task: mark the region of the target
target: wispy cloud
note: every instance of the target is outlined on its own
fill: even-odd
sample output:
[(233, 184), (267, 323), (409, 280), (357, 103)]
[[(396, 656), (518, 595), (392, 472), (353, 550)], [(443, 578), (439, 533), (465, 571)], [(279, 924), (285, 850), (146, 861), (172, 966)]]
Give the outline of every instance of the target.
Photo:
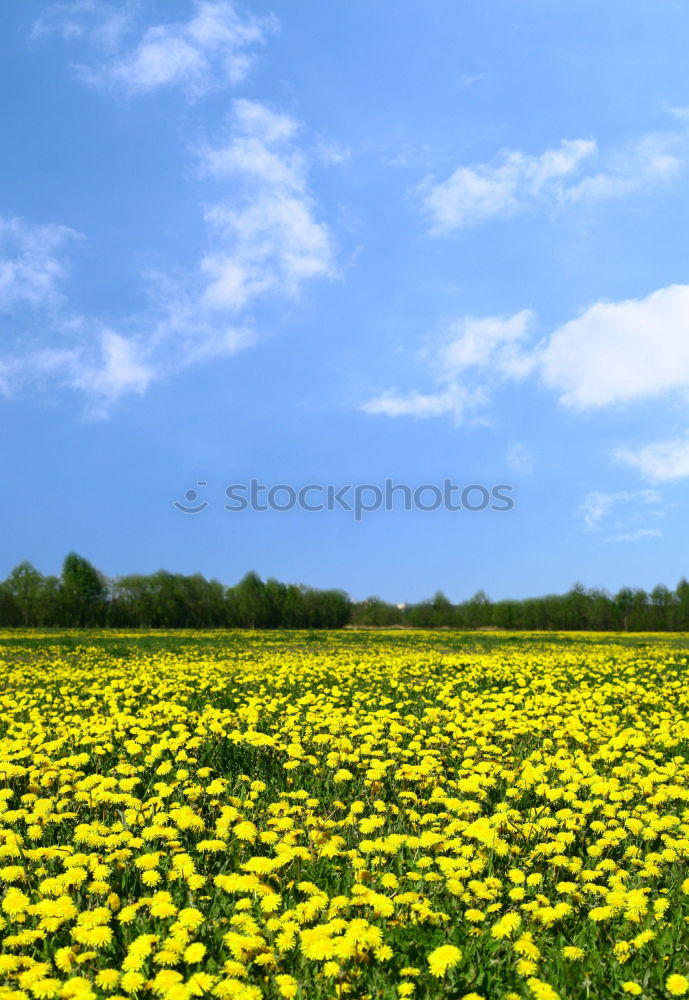
[(36, 308), (56, 304), (61, 297), (60, 284), (67, 271), (67, 261), (63, 251), (69, 242), (79, 237), (78, 233), (68, 227), (56, 224), (36, 225), (17, 218), (0, 218), (0, 311), (6, 311), (22, 305)]
[(651, 488), (635, 491), (600, 492), (596, 491), (588, 493), (578, 510), (587, 532), (599, 532), (604, 529), (608, 532), (602, 539), (607, 542), (631, 542), (653, 537), (660, 537), (662, 533), (659, 529), (648, 525), (648, 521), (662, 516), (663, 512), (659, 506), (662, 501), (660, 494)]
[(485, 403), (485, 394), (480, 391), (471, 392), (455, 382), (450, 382), (447, 387), (433, 392), (424, 393), (418, 392), (404, 392), (392, 389), (384, 392), (363, 404), (362, 411), (372, 414), (380, 414), (392, 417), (409, 416), (420, 418), (434, 417), (451, 414), (458, 424), (476, 413)]
[(534, 465), (532, 456), (528, 449), (520, 442), (514, 442), (507, 447), (506, 460), (509, 467), (516, 473), (520, 475), (529, 475), (533, 470)]
[(85, 82), (133, 94), (150, 92), (165, 87), (180, 86), (193, 100), (220, 86), (237, 83), (247, 75), (253, 59), (252, 51), (278, 25), (275, 19), (240, 14), (236, 6), (227, 0), (196, 0), (193, 15), (186, 21), (167, 22), (150, 26), (136, 36), (135, 7), (78, 0), (49, 6), (34, 24), (33, 37), (56, 34), (66, 40), (86, 43), (99, 52), (98, 56), (77, 66), (78, 74)]
[[(310, 159), (300, 144), (301, 126), (297, 121), (256, 101), (236, 100), (223, 138), (195, 150), (205, 182), (211, 179), (222, 194), (204, 208), (207, 237), (206, 249), (185, 273), (148, 275), (149, 307), (112, 325), (95, 316), (79, 315), (59, 298), (58, 284), (65, 271), (64, 244), (73, 231), (61, 226), (30, 227), (15, 220), (0, 225), (0, 307), (19, 301), (53, 309), (34, 324), (30, 337), (7, 345), (0, 359), (0, 390), (8, 394), (34, 389), (68, 388), (85, 394), (89, 414), (102, 417), (124, 395), (144, 392), (151, 384), (186, 367), (233, 355), (259, 340), (252, 312), (257, 299), (297, 298), (309, 280), (336, 276), (334, 243), (328, 225), (318, 217), (316, 201), (309, 188)], [(247, 75), (255, 50), (277, 26), (277, 19), (243, 13), (229, 0), (194, 0), (188, 19), (140, 26), (141, 5), (134, 2), (113, 3), (106, 0), (73, 0), (47, 6), (33, 26), (33, 38), (53, 36), (81, 45), (79, 74), (85, 82), (134, 95), (177, 86), (193, 99), (220, 85), (235, 84)], [(314, 157), (338, 162), (345, 154), (321, 146)]]
[(617, 450), (615, 456), (618, 460), (639, 470), (644, 478), (652, 482), (659, 482), (683, 479), (689, 477), (689, 436), (666, 440), (645, 445), (636, 450), (626, 448)]
[[(159, 372), (144, 355), (148, 353), (134, 338), (129, 339), (109, 328), (82, 329), (82, 338), (73, 340), (70, 347), (48, 346), (0, 361), (0, 388), (9, 396), (28, 389), (38, 390), (57, 386), (83, 392), (88, 398), (87, 411), (90, 416), (105, 416), (109, 407), (122, 396), (129, 393), (142, 394)], [(59, 342), (56, 335), (60, 331), (53, 331), (53, 344)], [(80, 326), (85, 327), (83, 319)]]
[[(84, 396), (85, 412), (89, 417), (100, 418), (108, 416), (113, 405), (126, 395), (142, 395), (151, 384), (195, 364), (229, 357), (254, 343), (257, 337), (251, 327), (234, 324), (221, 316), (210, 317), (193, 301), (184, 302), (178, 297), (145, 313), (127, 317), (116, 331), (97, 318), (66, 313), (41, 317), (27, 339), (34, 346), (5, 351), (0, 359), (0, 392), (10, 398), (27, 393), (52, 393), (58, 390), (70, 390)], [(35, 332), (40, 325), (40, 338)]]
[(609, 493), (595, 491), (588, 493), (579, 508), (580, 513), (588, 530), (598, 530), (611, 512), (621, 505), (654, 505), (660, 503), (662, 498), (657, 491), (649, 489), (634, 491), (620, 491)]
[(596, 152), (596, 144), (588, 140), (562, 141), (559, 148), (546, 151), (538, 156), (531, 156), (519, 151), (505, 151), (497, 162), (458, 167), (446, 180), (438, 182), (427, 178), (418, 189), (429, 222), (431, 235), (443, 236), (465, 227), (478, 224), (489, 218), (514, 215), (545, 195), (557, 196), (563, 187), (563, 179), (574, 173), (582, 160)]
[(684, 163), (686, 136), (684, 130), (647, 133), (608, 155), (603, 169), (583, 177), (578, 182), (564, 188), (562, 194), (565, 201), (571, 203), (620, 198), (652, 184), (669, 180), (680, 171)]
[[(367, 401), (360, 408), (374, 416), (427, 418), (450, 417), (455, 423), (488, 422), (491, 403), (500, 387), (526, 380), (553, 390), (561, 404), (575, 413), (666, 398), (686, 403), (689, 398), (689, 284), (662, 288), (642, 299), (597, 304), (536, 342), (529, 334), (535, 322), (534, 314), (526, 310), (509, 317), (463, 317), (441, 344), (418, 353), (431, 389), (386, 390)], [(591, 492), (578, 509), (587, 530), (596, 531), (606, 522), (606, 541), (629, 542), (660, 536), (661, 532), (651, 521), (661, 515), (659, 494), (653, 488), (637, 491)], [(649, 484), (689, 479), (689, 429), (685, 435), (612, 451), (611, 459), (636, 469)], [(516, 472), (529, 471), (529, 460), (519, 445), (509, 449), (507, 461)], [(611, 513), (626, 512), (607, 527)]]
[(262, 104), (241, 100), (234, 105), (234, 130), (229, 142), (223, 146), (206, 148), (200, 153), (205, 170), (215, 176), (245, 183), (243, 194), (214, 204), (205, 214), (214, 236), (216, 248), (201, 260), (201, 269), (207, 281), (202, 298), (205, 307), (238, 310), (244, 308), (257, 296), (275, 292), (295, 298), (306, 280), (335, 276), (333, 240), (327, 226), (316, 218), (314, 200), (308, 190), (306, 160), (293, 141), (299, 127), (291, 118), (274, 113)]
[(659, 529), (645, 528), (638, 528), (630, 531), (608, 536), (605, 541), (616, 543), (633, 542), (649, 538), (661, 537), (662, 533)]
[(326, 166), (344, 163), (350, 159), (352, 152), (350, 148), (326, 139), (319, 139), (316, 145), (316, 155), (318, 162)]
[(422, 357), (431, 382), (436, 387), (424, 392), (389, 389), (364, 403), (362, 408), (365, 412), (390, 416), (434, 417), (449, 414), (458, 422), (470, 419), (479, 419), (497, 385), (507, 381), (524, 379), (532, 369), (534, 361), (524, 344), (534, 317), (531, 311), (523, 310), (509, 317), (478, 317), (466, 316), (449, 325), (440, 341), (424, 351)]
[(429, 176), (416, 189), (432, 236), (445, 236), (493, 218), (508, 218), (537, 207), (555, 208), (570, 204), (622, 197), (651, 184), (668, 180), (680, 170), (686, 157), (687, 135), (686, 127), (649, 133), (631, 141), (619, 149), (601, 152), (593, 139), (564, 140), (556, 147), (535, 155), (518, 150), (505, 150), (495, 161), (459, 166), (443, 181)]
[(33, 337), (5, 350), (0, 361), (0, 390), (9, 395), (29, 389), (68, 388), (87, 395), (89, 415), (102, 417), (122, 395), (143, 393), (152, 383), (191, 365), (231, 356), (258, 341), (251, 310), (257, 299), (297, 298), (308, 281), (336, 275), (334, 244), (328, 226), (316, 217), (316, 203), (308, 188), (309, 163), (296, 142), (300, 124), (255, 102), (237, 101), (225, 144), (205, 147), (200, 153), (203, 170), (227, 186), (232, 193), (206, 210), (209, 247), (186, 277), (157, 275), (149, 279), (151, 304), (147, 310), (124, 319), (116, 330), (96, 317), (74, 315), (60, 298), (58, 283), (65, 271), (64, 244), (75, 233), (62, 226), (30, 226), (15, 219), (0, 224), (0, 249), (6, 242), (9, 248), (0, 261), (0, 308), (19, 301), (45, 309), (32, 327)]
[(33, 23), (31, 35), (34, 39), (52, 36), (56, 36), (67, 42), (84, 42), (99, 49), (110, 50), (115, 48), (132, 25), (133, 19), (133, 6), (130, 1), (115, 5), (105, 0), (72, 0), (47, 5)]
[[(430, 355), (422, 355), (428, 377), (439, 386), (435, 392), (413, 390), (406, 393), (389, 391), (364, 405), (366, 412), (394, 415), (438, 416), (446, 413), (465, 414), (471, 405), (486, 405), (498, 385), (531, 377), (555, 393), (562, 405), (577, 412), (679, 395), (683, 398), (689, 393), (689, 285), (673, 285), (657, 290), (644, 298), (612, 302), (598, 302), (539, 341), (531, 342), (527, 336), (536, 319), (531, 311), (524, 310), (511, 317), (464, 317), (454, 328), (456, 335)], [(680, 478), (689, 463), (689, 445), (683, 440), (650, 445), (638, 453), (619, 453), (623, 460), (640, 468), (650, 478)]]
[[(66, 271), (65, 243), (76, 234), (65, 226), (31, 226), (18, 220), (0, 221), (0, 309), (29, 304), (39, 311), (34, 324), (24, 324), (24, 336), (7, 342), (0, 361), (0, 391), (11, 395), (27, 390), (73, 389), (85, 395), (90, 416), (104, 416), (122, 395), (145, 392), (152, 383), (191, 365), (231, 356), (258, 341), (251, 309), (258, 298), (296, 298), (309, 280), (336, 275), (333, 240), (326, 224), (317, 218), (315, 200), (309, 189), (309, 160), (298, 144), (300, 124), (260, 103), (237, 100), (224, 142), (209, 144), (199, 152), (203, 174), (227, 189), (227, 195), (206, 207), (207, 249), (186, 275), (149, 275), (150, 306), (113, 326), (97, 317), (76, 314), (60, 296), (59, 284)], [(244, 15), (228, 0), (196, 0), (190, 19), (137, 28), (139, 5), (75, 0), (47, 6), (33, 26), (34, 38), (51, 35), (90, 47), (91, 62), (78, 68), (83, 80), (134, 94), (179, 85), (192, 99), (219, 85), (238, 82), (248, 73), (253, 51), (277, 25), (275, 19)]]

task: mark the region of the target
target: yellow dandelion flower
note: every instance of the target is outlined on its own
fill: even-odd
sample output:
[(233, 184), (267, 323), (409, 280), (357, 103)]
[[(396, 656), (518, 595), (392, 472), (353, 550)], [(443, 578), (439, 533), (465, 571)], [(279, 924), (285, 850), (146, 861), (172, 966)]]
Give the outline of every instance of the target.
[(450, 945), (445, 945), (437, 948), (428, 955), (428, 963), (431, 975), (440, 978), (444, 977), (447, 971), (457, 965), (462, 960), (462, 951), (457, 947)]
[(527, 985), (532, 996), (537, 1000), (560, 1000), (559, 994), (546, 982), (534, 977), (527, 980)]
[(205, 945), (199, 942), (194, 942), (186, 948), (183, 954), (184, 960), (188, 963), (193, 964), (201, 961), (206, 953), (206, 949)]
[(103, 969), (96, 975), (96, 984), (102, 989), (108, 992), (112, 990), (118, 985), (120, 978), (120, 972), (114, 969)]
[(572, 946), (564, 946), (562, 949), (562, 954), (565, 959), (569, 961), (577, 961), (582, 959), (586, 956), (584, 950), (578, 947)]
[(276, 982), (280, 995), (288, 1000), (296, 996), (298, 989), (298, 983), (292, 976), (285, 974), (276, 976)]

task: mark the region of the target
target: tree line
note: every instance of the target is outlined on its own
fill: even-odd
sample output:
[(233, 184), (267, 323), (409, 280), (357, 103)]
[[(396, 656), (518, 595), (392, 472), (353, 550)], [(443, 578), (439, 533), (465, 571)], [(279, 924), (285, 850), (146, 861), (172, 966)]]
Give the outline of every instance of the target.
[(355, 603), (342, 589), (321, 590), (271, 579), (264, 581), (254, 572), (247, 573), (239, 583), (228, 587), (216, 580), (206, 580), (201, 574), (185, 575), (161, 571), (147, 575), (129, 575), (109, 579), (83, 557), (71, 552), (65, 559), (60, 576), (43, 575), (30, 562), (21, 562), (0, 585), (0, 627), (216, 628), (330, 629), (350, 625), (367, 627), (490, 628), (546, 630), (649, 631), (689, 631), (689, 582), (683, 578), (673, 591), (660, 584), (649, 592), (625, 587), (613, 595), (602, 589), (588, 589), (577, 583), (566, 594), (516, 600), (491, 601), (482, 590), (466, 601), (453, 604), (441, 591), (428, 600), (408, 605), (394, 605), (374, 596)]
[(509, 599), (492, 602), (482, 590), (466, 601), (454, 604), (440, 591), (430, 600), (407, 606), (390, 605), (376, 597), (352, 606), (352, 624), (378, 626), (406, 625), (411, 627), (486, 628), (541, 630), (647, 631), (689, 631), (689, 583), (683, 578), (673, 591), (660, 584), (649, 593), (642, 589), (625, 587), (614, 595), (602, 589), (588, 589), (577, 583), (565, 594), (515, 600)]
[(351, 616), (351, 601), (341, 590), (318, 590), (301, 585), (285, 584), (273, 579), (262, 581), (256, 573), (247, 573), (236, 586), (228, 587), (216, 580), (206, 580), (201, 574), (181, 575), (162, 570), (148, 575), (130, 575), (108, 579), (87, 560), (72, 552), (64, 560), (61, 576), (44, 576), (29, 561), (19, 564), (0, 585), (0, 626), (21, 627), (204, 628), (338, 628), (347, 624)]

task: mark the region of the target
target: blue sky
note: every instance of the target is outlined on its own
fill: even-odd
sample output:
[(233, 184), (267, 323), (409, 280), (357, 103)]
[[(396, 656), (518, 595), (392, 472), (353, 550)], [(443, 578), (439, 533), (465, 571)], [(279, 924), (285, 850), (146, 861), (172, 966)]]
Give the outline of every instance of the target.
[[(457, 601), (482, 588), (495, 599), (565, 590), (576, 581), (604, 587), (671, 585), (688, 572), (686, 506), (689, 466), (689, 11), (681, 0), (493, 0), (485, 5), (428, 0), (235, 5), (221, 0), (25, 2), (4, 8), (0, 60), (3, 142), (0, 166), (0, 381), (3, 543), (0, 575), (25, 558), (45, 572), (57, 572), (66, 551), (77, 550), (109, 575), (167, 569), (236, 581), (245, 571), (397, 601), (422, 599), (440, 588)], [(513, 486), (512, 511), (374, 511), (358, 522), (346, 511), (226, 511), (224, 489), (254, 479), (271, 484), (443, 483)], [(208, 507), (191, 515), (174, 508), (191, 487)]]

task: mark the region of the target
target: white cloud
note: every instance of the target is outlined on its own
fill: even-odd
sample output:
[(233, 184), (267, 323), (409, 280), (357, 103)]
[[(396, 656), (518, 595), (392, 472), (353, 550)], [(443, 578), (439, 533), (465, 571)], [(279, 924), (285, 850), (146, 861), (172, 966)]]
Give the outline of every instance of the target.
[(635, 299), (614, 303), (596, 303), (580, 316), (557, 329), (550, 337), (539, 359), (543, 379), (548, 386), (558, 392), (563, 405), (579, 409), (593, 408), (651, 398), (673, 391), (689, 389), (689, 285), (673, 285), (659, 290), (642, 299)]
[(616, 543), (631, 542), (637, 541), (645, 538), (662, 537), (662, 533), (659, 529), (643, 528), (639, 528), (631, 531), (625, 532), (607, 537), (605, 541)]
[(351, 149), (332, 141), (321, 139), (317, 142), (316, 149), (316, 153), (318, 161), (325, 166), (341, 164), (349, 160), (351, 156)]
[(122, 3), (116, 7), (105, 0), (72, 0), (74, 1), (47, 5), (33, 24), (31, 35), (35, 39), (45, 36), (56, 35), (67, 42), (83, 41), (102, 49), (114, 49), (130, 27), (131, 17), (130, 4)]
[(68, 227), (54, 224), (34, 225), (20, 219), (0, 217), (0, 311), (6, 311), (21, 305), (27, 305), (34, 308), (57, 303), (60, 297), (59, 285), (66, 273), (66, 263), (64, 253), (65, 244), (80, 235)]
[(545, 194), (552, 194), (562, 190), (564, 178), (576, 171), (582, 160), (593, 155), (597, 145), (589, 140), (564, 140), (558, 149), (548, 150), (537, 156), (531, 156), (519, 151), (506, 151), (497, 164), (482, 164), (458, 167), (449, 178), (441, 182), (425, 181), (420, 188), (432, 235), (446, 235), (458, 229), (478, 223), (492, 217), (514, 215)]
[(240, 15), (235, 5), (227, 0), (196, 0), (193, 14), (188, 21), (170, 22), (149, 26), (136, 41), (127, 43), (126, 38), (133, 33), (133, 19), (129, 11), (104, 3), (97, 4), (84, 0), (75, 3), (58, 4), (48, 8), (34, 25), (33, 36), (56, 33), (66, 40), (82, 40), (102, 50), (101, 62), (78, 66), (80, 78), (95, 85), (116, 87), (132, 94), (149, 92), (163, 87), (180, 86), (194, 99), (221, 85), (237, 83), (247, 75), (252, 61), (252, 48), (264, 41), (267, 33), (276, 27), (275, 19)]
[(649, 185), (670, 179), (682, 168), (686, 156), (687, 130), (683, 127), (662, 132), (652, 132), (635, 139), (620, 148), (601, 153), (595, 141), (588, 139), (562, 140), (559, 147), (534, 155), (516, 150), (504, 151), (497, 161), (460, 166), (445, 180), (427, 179), (417, 188), (432, 236), (444, 236), (492, 218), (511, 217), (538, 205), (556, 208), (564, 205), (622, 197)]
[(126, 331), (115, 331), (85, 317), (69, 317), (67, 322), (57, 322), (48, 327), (43, 346), (0, 357), (0, 392), (10, 398), (24, 392), (69, 389), (85, 395), (87, 416), (98, 418), (106, 417), (113, 405), (128, 394), (143, 394), (151, 384), (195, 364), (232, 355), (255, 342), (255, 334), (248, 328), (235, 328), (223, 321), (211, 322), (190, 302), (185, 310), (177, 303), (170, 303), (166, 312), (129, 318)]
[(618, 460), (639, 470), (645, 478), (653, 482), (670, 481), (689, 477), (689, 437), (684, 437), (648, 444), (635, 451), (628, 449), (619, 449), (615, 455)]
[(673, 152), (685, 136), (683, 132), (656, 132), (640, 137), (609, 156), (607, 168), (583, 178), (577, 183), (564, 189), (562, 193), (564, 200), (570, 202), (593, 201), (623, 197), (652, 183), (671, 179), (683, 167), (683, 160)]
[(305, 185), (305, 164), (301, 154), (286, 145), (293, 137), (297, 129), (296, 123), (287, 116), (276, 115), (260, 104), (243, 100), (234, 102), (236, 129), (231, 141), (227, 145), (217, 148), (207, 147), (201, 150), (201, 158), (206, 172), (217, 177), (244, 176), (253, 180), (294, 191), (302, 191)]
[(588, 530), (598, 530), (611, 512), (621, 505), (641, 506), (646, 505), (655, 505), (661, 502), (661, 495), (654, 490), (646, 489), (635, 491), (620, 491), (612, 493), (607, 493), (595, 491), (587, 494), (579, 508), (580, 513)]
[(126, 393), (143, 393), (157, 373), (140, 355), (141, 347), (135, 340), (126, 338), (112, 330), (104, 329), (90, 340), (75, 341), (71, 347), (50, 346), (28, 352), (0, 362), (0, 372), (4, 372), (4, 378), (0, 380), (0, 388), (7, 397), (29, 388), (40, 389), (55, 386), (81, 391), (86, 394), (89, 400), (87, 411), (91, 416), (104, 416), (110, 406)]
[(12, 251), (0, 257), (0, 307), (22, 302), (44, 308), (30, 334), (0, 357), (0, 390), (9, 395), (28, 389), (71, 388), (87, 395), (90, 416), (103, 416), (124, 394), (142, 394), (150, 384), (193, 364), (229, 357), (258, 340), (249, 310), (258, 297), (296, 297), (308, 280), (335, 275), (334, 251), (329, 229), (315, 217), (315, 203), (308, 189), (308, 163), (294, 142), (299, 124), (257, 103), (240, 101), (235, 104), (234, 130), (223, 149), (206, 149), (202, 155), (205, 170), (221, 182), (227, 177), (233, 195), (206, 210), (210, 248), (187, 278), (155, 276), (148, 310), (127, 318), (115, 330), (95, 318), (69, 313), (58, 297), (57, 284), (65, 269), (58, 252), (72, 231), (60, 226), (31, 227), (14, 219), (0, 225), (0, 252), (6, 242)]
[[(334, 244), (328, 226), (317, 217), (317, 205), (309, 187), (309, 160), (297, 142), (301, 124), (255, 101), (236, 100), (226, 142), (199, 150), (204, 175), (226, 190), (226, 196), (205, 208), (209, 244), (195, 267), (175, 276), (153, 275), (149, 308), (125, 318), (114, 329), (95, 318), (68, 312), (56, 289), (65, 267), (58, 253), (71, 230), (64, 227), (31, 227), (15, 222), (6, 224), (7, 239), (18, 245), (3, 255), (3, 231), (0, 224), (0, 308), (19, 302), (53, 307), (50, 315), (43, 315), (14, 348), (6, 343), (0, 362), (0, 391), (10, 395), (25, 389), (71, 388), (87, 395), (90, 415), (101, 416), (124, 394), (145, 392), (150, 384), (188, 366), (230, 356), (258, 341), (250, 309), (258, 298), (296, 298), (311, 279), (336, 276)], [(151, 26), (131, 41), (137, 4), (114, 4), (101, 0), (76, 0), (47, 7), (34, 26), (33, 36), (53, 34), (99, 48), (102, 65), (81, 70), (83, 77), (94, 83), (116, 85), (133, 93), (179, 84), (194, 98), (221, 82), (236, 82), (247, 73), (251, 51), (275, 25), (275, 19), (239, 16), (235, 5), (225, 0), (196, 0), (190, 20)]]
[(494, 372), (507, 377), (522, 377), (527, 374), (533, 365), (533, 359), (524, 351), (523, 342), (535, 315), (529, 310), (523, 310), (507, 318), (498, 316), (480, 317), (466, 316), (449, 327), (449, 339), (441, 348), (438, 360), (442, 373), (459, 373), (474, 368), (489, 368)]
[(510, 444), (507, 450), (506, 458), (508, 466), (516, 473), (520, 475), (529, 475), (533, 470), (533, 460), (531, 455), (527, 448), (520, 442), (515, 442)]
[(6, 395), (11, 396), (30, 386), (42, 388), (54, 383), (80, 389), (97, 398), (113, 399), (129, 391), (143, 392), (153, 375), (137, 355), (138, 348), (136, 343), (109, 329), (90, 329), (83, 317), (71, 317), (74, 334), (69, 340), (64, 337), (65, 329), (58, 320), (50, 329), (43, 346), (5, 357), (0, 363), (5, 376), (2, 388)]
[(113, 331), (107, 330), (101, 334), (101, 361), (99, 366), (90, 371), (80, 372), (76, 381), (76, 387), (84, 388), (107, 401), (116, 399), (128, 392), (143, 393), (154, 376), (154, 372), (147, 364), (137, 343)]
[(308, 190), (306, 161), (293, 142), (298, 126), (288, 117), (276, 114), (261, 104), (238, 100), (235, 104), (235, 130), (230, 142), (221, 148), (207, 148), (201, 151), (204, 169), (217, 177), (229, 177), (244, 184), (243, 194), (213, 205), (205, 214), (215, 237), (216, 248), (202, 259), (201, 267), (206, 283), (202, 298), (205, 307), (242, 310), (256, 297), (270, 293), (296, 297), (305, 281), (319, 277), (333, 277), (335, 273), (332, 239), (327, 226), (315, 218), (315, 203)]
[(227, 358), (254, 344), (258, 339), (249, 317), (244, 317), (241, 322), (222, 311), (207, 309), (203, 304), (200, 287), (195, 283), (187, 289), (181, 288), (177, 282), (160, 276), (156, 290), (157, 300), (155, 317), (146, 317), (137, 325), (145, 332), (132, 334), (146, 341), (148, 354), (157, 357), (160, 374), (168, 374), (190, 365), (214, 359)]
[[(662, 533), (657, 527), (648, 526), (649, 521), (663, 516), (663, 511), (659, 506), (662, 501), (660, 494), (650, 488), (636, 491), (620, 491), (612, 493), (592, 492), (587, 495), (578, 510), (584, 521), (587, 532), (599, 532), (603, 529), (610, 533), (603, 536), (602, 541), (616, 543), (631, 542), (653, 537), (660, 537)], [(614, 516), (613, 524), (609, 523)]]
[(293, 138), (300, 128), (299, 124), (288, 116), (271, 110), (266, 106), (258, 102), (244, 99), (239, 99), (234, 102), (233, 109), (234, 118), (239, 131), (247, 136), (252, 136), (267, 144), (277, 143), (288, 140)]
[(365, 412), (390, 416), (433, 417), (451, 413), (457, 422), (469, 419), (481, 419), (480, 412), (487, 405), (492, 390), (503, 381), (523, 379), (532, 369), (534, 361), (524, 343), (533, 320), (533, 313), (527, 309), (508, 317), (479, 317), (465, 316), (448, 327), (441, 342), (425, 353), (425, 359), (431, 381), (438, 387), (429, 392), (389, 390), (364, 403), (362, 408)]
[(395, 390), (389, 390), (363, 404), (361, 408), (365, 412), (393, 417), (408, 416), (423, 418), (452, 414), (457, 422), (461, 422), (474, 410), (478, 408), (483, 400), (482, 394), (472, 393), (456, 383), (452, 383), (446, 387), (436, 392), (424, 393), (414, 392), (406, 393)]
[[(406, 415), (435, 416), (485, 407), (495, 389), (505, 382), (522, 380), (530, 376), (557, 394), (561, 404), (577, 412), (673, 396), (689, 400), (689, 285), (672, 285), (658, 290), (641, 299), (597, 303), (535, 344), (526, 338), (535, 318), (528, 309), (509, 317), (466, 317), (452, 326), (444, 343), (421, 355), (429, 377), (436, 385), (435, 391), (386, 392), (365, 405), (366, 412), (400, 416)], [(617, 457), (641, 470), (648, 479), (681, 478), (689, 473), (689, 444), (683, 440), (651, 444), (637, 452), (623, 451)]]

